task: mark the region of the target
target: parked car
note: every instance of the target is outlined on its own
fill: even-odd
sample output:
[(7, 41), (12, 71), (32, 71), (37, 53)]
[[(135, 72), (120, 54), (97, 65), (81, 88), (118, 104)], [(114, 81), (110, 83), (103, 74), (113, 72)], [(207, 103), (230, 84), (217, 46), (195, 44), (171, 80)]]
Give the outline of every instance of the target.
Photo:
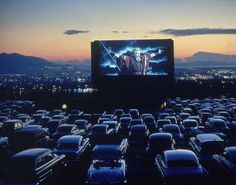
[(156, 126), (157, 124), (157, 129), (159, 129), (163, 127), (163, 126), (167, 124), (171, 124), (171, 121), (168, 119), (159, 119), (158, 121), (157, 119)]
[(129, 146), (128, 150), (129, 154), (136, 155), (141, 155), (145, 154), (146, 149), (147, 145), (148, 135), (149, 137), (149, 132), (145, 124), (139, 124), (137, 125), (132, 126), (130, 132), (129, 131), (128, 142)]
[(123, 137), (128, 137), (129, 127), (130, 122), (132, 118), (130, 117), (121, 117), (120, 120), (120, 127), (118, 131), (119, 134)]
[(92, 127), (92, 123), (91, 125), (88, 120), (84, 119), (79, 119), (75, 121), (74, 124), (77, 125), (77, 126), (79, 129), (84, 131), (86, 135), (91, 129)]
[(162, 154), (165, 150), (169, 150), (174, 149), (174, 141), (171, 134), (169, 133), (154, 133), (150, 135), (148, 141), (148, 147), (146, 149), (147, 156), (151, 156), (152, 157), (157, 155), (158, 154)]
[(192, 149), (196, 154), (200, 160), (211, 160), (213, 154), (222, 154), (224, 149), (224, 140), (215, 134), (199, 134), (195, 137), (191, 137), (189, 143)]
[(220, 174), (225, 175), (229, 178), (233, 180), (236, 180), (236, 146), (231, 146), (233, 147), (226, 147), (224, 150), (223, 154), (214, 154), (212, 158), (216, 165), (216, 170), (217, 168), (220, 172)]
[(167, 150), (165, 151), (164, 151), (163, 155), (159, 155), (155, 158), (155, 162), (159, 172), (160, 172), (161, 178), (164, 183), (171, 184), (196, 184), (200, 184), (204, 182), (205, 178), (208, 174), (206, 170), (201, 166), (197, 157), (192, 151), (188, 150)]
[(53, 135), (53, 137), (56, 141), (57, 140), (61, 137), (67, 135), (84, 135), (85, 133), (85, 131), (83, 130), (78, 129), (77, 125), (73, 124), (63, 124), (59, 126), (56, 131)]
[(143, 122), (147, 127), (147, 128), (150, 132), (151, 133), (157, 132), (156, 131), (157, 127), (154, 117), (151, 115), (147, 116), (144, 116), (143, 118)]
[(0, 162), (3, 158), (4, 159), (9, 156), (10, 152), (9, 144), (8, 139), (7, 137), (0, 137)]
[(23, 128), (24, 126), (22, 121), (17, 119), (12, 119), (5, 121), (3, 124), (3, 126), (1, 130), (1, 136), (5, 136), (10, 137), (18, 130)]
[(54, 153), (58, 154), (63, 154), (65, 155), (67, 160), (76, 162), (77, 161), (78, 161), (86, 154), (84, 153), (88, 151), (90, 145), (89, 142), (89, 138), (84, 138), (83, 136), (73, 135), (68, 135), (60, 138), (57, 142), (57, 144), (54, 150), (53, 149)]
[(88, 135), (89, 139), (90, 137), (90, 142), (92, 146), (96, 146), (94, 145), (104, 143), (108, 142), (112, 142), (110, 141), (109, 140), (109, 136), (111, 135), (112, 129), (109, 129), (109, 126), (105, 124), (95, 124), (92, 128), (90, 133)]
[(51, 136), (55, 133), (57, 129), (62, 123), (62, 121), (60, 120), (52, 120), (48, 121), (48, 122), (44, 124), (44, 127), (48, 128), (49, 132), (49, 133)]
[(33, 148), (35, 149), (31, 149), (25, 150), (16, 154), (11, 158), (11, 162), (4, 175), (4, 181), (8, 184), (15, 184), (19, 183), (30, 184), (38, 184), (42, 182), (47, 180), (54, 172), (55, 174), (57, 170), (63, 166), (63, 162), (65, 157), (65, 155), (57, 155), (52, 152), (52, 150), (44, 148)]
[(177, 145), (183, 145), (185, 141), (184, 136), (181, 132), (179, 126), (174, 124), (170, 124), (168, 125), (169, 124), (165, 125), (164, 124), (163, 128), (160, 128), (160, 132), (168, 133), (172, 134), (172, 136), (174, 140)]
[(124, 158), (123, 160), (123, 155), (120, 149), (120, 145), (96, 145), (93, 150), (93, 159), (92, 163), (89, 168), (88, 171), (86, 182), (88, 184), (124, 184), (126, 181), (126, 164)]

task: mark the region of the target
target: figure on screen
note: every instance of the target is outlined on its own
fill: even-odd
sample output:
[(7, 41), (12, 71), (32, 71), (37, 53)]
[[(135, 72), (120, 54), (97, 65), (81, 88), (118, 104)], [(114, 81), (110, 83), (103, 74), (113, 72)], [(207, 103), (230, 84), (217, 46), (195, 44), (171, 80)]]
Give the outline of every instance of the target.
[(117, 59), (117, 65), (119, 66), (120, 70), (120, 74), (123, 75), (129, 74), (136, 75), (146, 75), (147, 70), (149, 65), (149, 60), (154, 57), (162, 53), (164, 51), (160, 49), (155, 53), (153, 53), (141, 54), (141, 52), (140, 48), (134, 48), (130, 55), (125, 54), (118, 56), (120, 55), (115, 54), (115, 56)]

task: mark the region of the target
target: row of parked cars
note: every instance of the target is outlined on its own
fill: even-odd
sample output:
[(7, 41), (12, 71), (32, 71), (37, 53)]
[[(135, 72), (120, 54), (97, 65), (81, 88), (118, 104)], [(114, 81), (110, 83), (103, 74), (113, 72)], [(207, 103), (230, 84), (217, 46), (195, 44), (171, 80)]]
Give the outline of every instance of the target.
[[(6, 101), (0, 103), (0, 145), (1, 155), (6, 158), (10, 157), (10, 162), (3, 175), (6, 182), (43, 182), (50, 176), (58, 173), (72, 163), (78, 164), (82, 161), (90, 162), (85, 182), (89, 184), (123, 184), (127, 182), (127, 161), (137, 156), (144, 160), (148, 159), (153, 164), (150, 168), (154, 166), (164, 182), (174, 184), (188, 182), (198, 184), (205, 181), (209, 175), (221, 172), (232, 180), (236, 179), (236, 147), (235, 143), (236, 113), (236, 98), (222, 99), (183, 100), (179, 98), (167, 100), (166, 105), (161, 111), (141, 114), (138, 109), (130, 109), (126, 111), (122, 109), (116, 109), (112, 112), (92, 113), (88, 114), (76, 109), (66, 112), (59, 109), (50, 111), (41, 109), (36, 110), (33, 102), (22, 103), (23, 101)], [(24, 169), (23, 175), (19, 175), (18, 171)], [(212, 167), (208, 169), (208, 163)]]

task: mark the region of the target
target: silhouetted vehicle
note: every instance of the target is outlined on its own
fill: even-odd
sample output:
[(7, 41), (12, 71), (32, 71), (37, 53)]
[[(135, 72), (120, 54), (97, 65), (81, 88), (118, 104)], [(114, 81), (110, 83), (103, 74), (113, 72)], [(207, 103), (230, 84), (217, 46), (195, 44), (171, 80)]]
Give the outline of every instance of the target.
[(183, 120), (187, 119), (192, 115), (190, 114), (185, 112), (181, 112), (177, 117), (179, 121), (179, 122), (183, 122)]
[(18, 130), (22, 129), (24, 126), (22, 121), (17, 119), (12, 119), (14, 120), (8, 120), (3, 123), (3, 126), (1, 130), (1, 136), (5, 136), (10, 137)]
[(35, 111), (35, 114), (39, 114), (48, 115), (51, 113), (49, 111), (42, 109), (38, 109), (40, 110)]
[(128, 138), (128, 142), (129, 146), (128, 150), (129, 154), (136, 155), (141, 155), (145, 154), (145, 151), (147, 146), (147, 142), (149, 134), (149, 132), (146, 126), (147, 125), (142, 124), (138, 124), (131, 127)]
[(132, 119), (138, 119), (140, 117), (139, 112), (139, 110), (137, 109), (129, 109), (129, 114), (131, 115)]
[(88, 170), (87, 179), (86, 178), (86, 183), (91, 184), (124, 184), (126, 181), (126, 164), (124, 159), (123, 158), (123, 153), (120, 145), (106, 145), (102, 144), (104, 145), (96, 145), (93, 150), (92, 155), (93, 160)]
[(7, 137), (0, 137), (0, 160), (3, 159), (4, 159), (9, 156), (10, 152), (9, 144), (8, 139)]
[(225, 121), (222, 119), (210, 118), (212, 119), (207, 119), (209, 120), (205, 123), (205, 127), (208, 132), (219, 132), (223, 133), (227, 135), (229, 135), (230, 130), (227, 125)]
[(165, 119), (165, 117), (169, 116), (169, 113), (163, 112), (161, 114), (160, 112), (158, 119)]
[(14, 151), (14, 152), (21, 151), (27, 149), (41, 147), (47, 147), (48, 142), (49, 138), (49, 134), (48, 131), (41, 126), (39, 125), (29, 125), (15, 132), (15, 133), (11, 138), (11, 145)]
[(124, 110), (123, 109), (115, 109), (113, 115), (115, 115), (119, 120), (121, 116), (124, 112)]
[(196, 156), (192, 151), (188, 150), (168, 150), (164, 151), (163, 155), (159, 155), (155, 158), (155, 162), (157, 167), (159, 171), (163, 182), (169, 184), (195, 184), (199, 185), (205, 181), (205, 178), (208, 174), (206, 170), (201, 166)]
[(171, 121), (168, 119), (159, 119), (159, 121), (158, 119), (156, 123), (157, 125), (157, 129), (159, 129), (163, 127), (163, 126), (167, 124), (171, 124)]
[(53, 174), (57, 172), (57, 170), (63, 166), (63, 161), (65, 157), (64, 155), (57, 155), (53, 153), (50, 149), (42, 148), (33, 148), (35, 149), (31, 149), (25, 150), (14, 155), (11, 159), (10, 165), (7, 169), (4, 176), (6, 184), (38, 184), (46, 180)]
[(171, 122), (171, 124), (177, 124), (178, 123), (176, 117), (174, 116), (169, 116), (165, 117), (165, 119), (169, 119)]
[(73, 161), (75, 162), (80, 160), (85, 155), (89, 148), (89, 138), (83, 138), (83, 136), (73, 135), (68, 135), (60, 138), (57, 142), (56, 148), (52, 151), (57, 154), (62, 154), (66, 155), (66, 160)]
[(219, 170), (219, 174), (221, 175), (221, 177), (226, 175), (226, 177), (232, 179), (232, 180), (236, 180), (236, 146), (231, 146), (233, 147), (226, 147), (224, 150), (223, 154), (214, 154), (212, 157), (212, 158), (216, 165), (216, 169)]
[(181, 124), (180, 122), (180, 127), (181, 131), (183, 134), (186, 140), (188, 140), (190, 138), (193, 131), (194, 129), (196, 133), (197, 128), (198, 130), (199, 128), (198, 122), (194, 119), (185, 119)]
[(143, 118), (143, 122), (147, 127), (147, 129), (151, 132), (149, 133), (153, 133), (157, 131), (156, 128), (157, 130), (157, 126), (154, 118), (151, 114), (150, 116), (144, 116)]
[(189, 143), (192, 149), (196, 154), (200, 160), (210, 160), (213, 154), (219, 154), (223, 153), (224, 147), (224, 140), (223, 140), (218, 136), (215, 134), (199, 134), (195, 137), (191, 137)]
[(109, 120), (111, 121), (105, 121), (102, 123), (109, 126), (109, 130), (110, 128), (112, 130), (111, 134), (117, 134), (119, 129), (120, 125), (117, 121)]
[(57, 129), (62, 123), (62, 121), (60, 120), (50, 120), (50, 121), (44, 124), (44, 127), (48, 128), (49, 133), (51, 136), (55, 133)]
[(157, 155), (158, 154), (162, 154), (165, 150), (169, 150), (174, 149), (174, 141), (171, 134), (169, 133), (154, 133), (150, 135), (148, 139), (148, 146), (146, 150), (147, 156), (149, 156), (153, 157)]
[(129, 127), (130, 122), (132, 118), (130, 117), (121, 117), (120, 120), (120, 127), (118, 131), (119, 134), (123, 137), (128, 137)]
[(174, 109), (172, 108), (166, 108), (165, 107), (164, 112), (169, 114), (169, 116), (175, 116), (176, 114)]
[(163, 128), (160, 128), (160, 132), (168, 133), (172, 134), (172, 136), (174, 140), (177, 145), (183, 145), (185, 141), (184, 137), (180, 130), (179, 126), (174, 124), (170, 124), (168, 125), (164, 125)]
[(74, 124), (77, 125), (77, 126), (79, 130), (83, 130), (85, 133), (86, 134), (91, 130), (92, 126), (92, 124), (90, 124), (88, 120), (84, 119), (79, 119), (75, 121)]
[(96, 146), (94, 145), (104, 143), (111, 142), (108, 137), (111, 135), (112, 129), (109, 129), (109, 126), (104, 124), (97, 124), (93, 126), (90, 133), (88, 135), (89, 139), (90, 137), (90, 142), (92, 146)]
[(38, 124), (42, 118), (46, 116), (47, 115), (45, 115), (41, 113), (36, 113), (38, 114), (33, 114), (32, 117), (34, 120), (35, 124)]
[(73, 124), (63, 124), (59, 126), (58, 127), (56, 131), (53, 135), (54, 140), (58, 140), (61, 137), (67, 135), (84, 135), (85, 133), (85, 131), (83, 130), (78, 129), (77, 125)]

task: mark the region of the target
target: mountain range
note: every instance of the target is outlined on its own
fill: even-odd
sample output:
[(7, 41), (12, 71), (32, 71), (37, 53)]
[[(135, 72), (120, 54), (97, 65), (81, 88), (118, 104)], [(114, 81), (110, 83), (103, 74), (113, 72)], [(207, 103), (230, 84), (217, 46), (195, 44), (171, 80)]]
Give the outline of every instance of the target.
[[(46, 72), (46, 71), (50, 72), (52, 68), (60, 70), (65, 69), (69, 67), (73, 67), (75, 71), (76, 70), (84, 71), (89, 72), (91, 71), (91, 64), (90, 59), (82, 62), (77, 60), (67, 61), (56, 61), (52, 62), (38, 57), (30, 56), (26, 56), (21, 54), (15, 53), (8, 54), (3, 52), (0, 56), (0, 74), (30, 74), (40, 72)], [(236, 55), (226, 55), (217, 53), (213, 53), (200, 51), (194, 54), (190, 57), (188, 57), (182, 60), (175, 59), (175, 67), (205, 67), (210, 66), (208, 67), (215, 66), (236, 66)]]

